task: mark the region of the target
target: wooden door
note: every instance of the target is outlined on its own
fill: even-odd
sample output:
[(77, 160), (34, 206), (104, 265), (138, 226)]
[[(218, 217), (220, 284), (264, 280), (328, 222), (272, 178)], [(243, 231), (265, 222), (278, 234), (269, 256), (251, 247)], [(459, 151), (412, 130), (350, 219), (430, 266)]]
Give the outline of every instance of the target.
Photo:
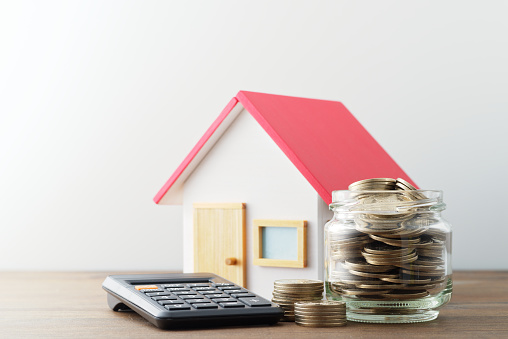
[(246, 252), (245, 211), (245, 203), (197, 203), (193, 204), (194, 210), (194, 272), (207, 272), (214, 273), (227, 279), (237, 284), (245, 287), (246, 280), (245, 275), (246, 269), (245, 256)]

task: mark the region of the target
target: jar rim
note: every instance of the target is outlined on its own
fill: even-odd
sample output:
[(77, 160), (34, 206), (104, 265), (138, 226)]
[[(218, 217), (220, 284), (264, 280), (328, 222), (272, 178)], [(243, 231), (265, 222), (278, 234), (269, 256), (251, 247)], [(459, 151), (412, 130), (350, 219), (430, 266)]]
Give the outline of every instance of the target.
[(357, 190), (353, 191), (349, 190), (336, 190), (332, 191), (332, 204), (337, 203), (342, 201), (346, 201), (354, 198), (355, 199), (359, 196), (367, 194), (372, 196), (381, 195), (393, 194), (394, 195), (405, 195), (414, 197), (416, 194), (420, 194), (424, 197), (430, 199), (437, 199), (442, 202), (443, 190), (428, 190), (418, 189), (416, 190)]
[[(439, 190), (367, 190), (361, 191), (337, 190), (332, 192), (332, 202), (329, 207), (333, 210), (346, 212), (361, 213), (379, 213), (383, 214), (404, 213), (408, 212), (409, 210), (422, 212), (427, 211), (431, 211), (436, 212), (444, 210), (446, 206), (443, 202), (443, 191)], [(396, 197), (393, 201), (390, 196)]]

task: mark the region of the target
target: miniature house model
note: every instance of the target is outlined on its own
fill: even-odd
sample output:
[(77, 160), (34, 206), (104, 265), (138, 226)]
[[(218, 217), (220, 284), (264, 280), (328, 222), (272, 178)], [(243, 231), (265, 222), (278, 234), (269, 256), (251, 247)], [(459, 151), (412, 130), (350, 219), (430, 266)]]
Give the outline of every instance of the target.
[(244, 286), (265, 297), (270, 298), (274, 280), (292, 278), (323, 279), (323, 226), (333, 215), (328, 208), (333, 190), (345, 189), (354, 181), (375, 177), (400, 177), (412, 182), (404, 172), (340, 102), (309, 99), (241, 91), (229, 103), (154, 198), (156, 204), (183, 205), (184, 239), (184, 272), (211, 272)]

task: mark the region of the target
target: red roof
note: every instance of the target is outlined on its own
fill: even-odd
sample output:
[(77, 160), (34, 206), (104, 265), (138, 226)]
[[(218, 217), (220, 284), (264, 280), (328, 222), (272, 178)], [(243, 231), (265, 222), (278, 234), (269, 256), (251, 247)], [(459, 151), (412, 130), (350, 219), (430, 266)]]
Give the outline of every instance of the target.
[[(154, 198), (155, 203), (160, 203), (164, 196), (173, 194), (178, 195), (186, 178), (217, 140), (225, 129), (220, 124), (227, 124), (228, 117), (239, 103), (249, 112), (314, 188), (324, 201), (328, 204), (332, 202), (331, 194), (333, 190), (346, 189), (352, 182), (363, 179), (377, 177), (403, 178), (414, 185), (414, 183), (407, 175), (347, 109), (341, 102), (240, 91), (229, 103)], [(170, 203), (181, 203), (181, 199), (169, 199)]]

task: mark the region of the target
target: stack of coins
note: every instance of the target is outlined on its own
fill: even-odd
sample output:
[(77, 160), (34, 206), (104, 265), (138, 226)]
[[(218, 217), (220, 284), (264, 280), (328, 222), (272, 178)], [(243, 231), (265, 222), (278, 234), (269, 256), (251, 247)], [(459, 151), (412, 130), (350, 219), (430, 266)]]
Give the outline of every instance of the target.
[(274, 281), (274, 288), (272, 301), (284, 309), (284, 314), (283, 321), (295, 321), (294, 306), (294, 302), (305, 301), (317, 301), (322, 299), (323, 295), (323, 282), (318, 280), (296, 279), (283, 279)]
[(346, 307), (345, 303), (337, 301), (318, 301), (314, 302), (295, 302), (295, 321), (297, 325), (309, 327), (334, 327), (343, 326), (347, 323), (346, 316)]
[(407, 300), (416, 299), (437, 293), (444, 288), (446, 277), (444, 254), (446, 250), (447, 235), (436, 227), (431, 227), (439, 222), (433, 218), (432, 213), (418, 213), (418, 204), (425, 204), (427, 198), (408, 182), (402, 179), (382, 178), (375, 178), (355, 182), (349, 186), (349, 191), (358, 192), (355, 218), (339, 230), (329, 232), (327, 241), (330, 252), (330, 258), (333, 263), (328, 270), (327, 288), (332, 292), (345, 297), (363, 300)]

